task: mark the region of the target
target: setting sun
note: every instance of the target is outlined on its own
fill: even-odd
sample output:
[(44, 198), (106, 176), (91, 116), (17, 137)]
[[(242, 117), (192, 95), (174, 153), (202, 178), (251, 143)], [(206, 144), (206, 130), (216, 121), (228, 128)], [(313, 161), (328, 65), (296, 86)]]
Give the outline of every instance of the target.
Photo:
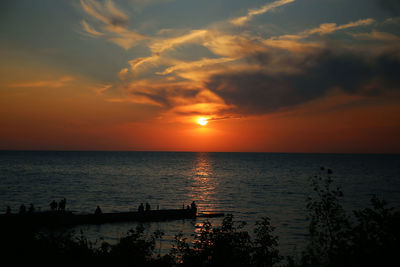
[(203, 126), (205, 126), (208, 122), (207, 118), (199, 118), (197, 122), (199, 124)]

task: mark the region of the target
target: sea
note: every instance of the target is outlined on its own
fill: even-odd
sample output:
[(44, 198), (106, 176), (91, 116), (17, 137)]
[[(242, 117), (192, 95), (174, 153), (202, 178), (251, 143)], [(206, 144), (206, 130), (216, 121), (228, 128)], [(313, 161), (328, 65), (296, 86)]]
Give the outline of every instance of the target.
[[(340, 187), (344, 194), (341, 202), (350, 215), (352, 210), (369, 207), (371, 196), (375, 195), (387, 201), (394, 208), (400, 208), (400, 154), (320, 154), (266, 153), (144, 152), (62, 151), (0, 151), (0, 213), (5, 212), (7, 206), (11, 207), (12, 212), (17, 212), (20, 205), (33, 203), (37, 210), (48, 210), (51, 200), (59, 201), (65, 197), (67, 201), (67, 209), (76, 213), (93, 213), (98, 205), (105, 212), (136, 211), (139, 204), (148, 202), (153, 209), (181, 208), (195, 201), (200, 212), (220, 212), (233, 215), (235, 221), (246, 222), (245, 229), (252, 233), (256, 221), (264, 217), (269, 217), (279, 239), (279, 246), (283, 254), (290, 255), (300, 250), (307, 243), (308, 221), (309, 212), (306, 207), (306, 199), (312, 192), (311, 177), (318, 175), (325, 175), (327, 169), (331, 169), (334, 185)], [(147, 235), (158, 229), (165, 233), (162, 243), (162, 250), (168, 250), (176, 234), (182, 233), (190, 239), (206, 219), (192, 219), (162, 222), (146, 223), (145, 227)], [(87, 237), (95, 243), (108, 242), (115, 242), (138, 224), (133, 222), (76, 227), (72, 230)], [(221, 225), (221, 218), (213, 218), (209, 221), (216, 226)]]

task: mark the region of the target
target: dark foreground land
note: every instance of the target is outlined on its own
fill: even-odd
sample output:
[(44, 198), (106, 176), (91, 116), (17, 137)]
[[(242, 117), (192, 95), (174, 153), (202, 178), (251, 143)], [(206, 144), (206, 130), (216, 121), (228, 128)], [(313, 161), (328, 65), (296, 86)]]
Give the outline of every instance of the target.
[(26, 212), (22, 214), (0, 214), (0, 227), (8, 227), (14, 225), (25, 225), (29, 224), (32, 227), (40, 228), (41, 227), (70, 227), (78, 225), (91, 224), (98, 224), (135, 221), (142, 222), (148, 222), (172, 220), (185, 219), (195, 219), (197, 216), (196, 209), (171, 209), (167, 210), (151, 210), (140, 212), (127, 212), (109, 213), (87, 214), (75, 214), (66, 210), (60, 211), (32, 212)]
[(250, 233), (244, 230), (243, 223), (235, 222), (231, 214), (225, 217), (221, 226), (215, 227), (206, 221), (193, 242), (188, 242), (186, 237), (181, 234), (177, 235), (168, 254), (160, 255), (159, 241), (163, 238), (163, 232), (157, 231), (150, 235), (146, 235), (143, 226), (131, 230), (115, 244), (104, 242), (99, 246), (95, 246), (83, 236), (76, 238), (70, 231), (61, 234), (50, 229), (44, 232), (21, 222), (1, 228), (1, 260), (11, 266), (27, 265), (50, 266), (397, 266), (399, 262), (400, 234), (400, 212), (388, 206), (385, 202), (374, 197), (371, 200), (371, 207), (348, 214), (340, 205), (341, 189), (334, 188), (330, 171), (321, 170), (319, 174), (311, 179), (314, 192), (306, 201), (309, 212), (309, 237), (307, 246), (300, 254), (283, 257), (278, 250), (278, 239), (274, 234), (274, 228), (270, 224), (270, 218), (263, 218), (255, 224), (254, 232)]

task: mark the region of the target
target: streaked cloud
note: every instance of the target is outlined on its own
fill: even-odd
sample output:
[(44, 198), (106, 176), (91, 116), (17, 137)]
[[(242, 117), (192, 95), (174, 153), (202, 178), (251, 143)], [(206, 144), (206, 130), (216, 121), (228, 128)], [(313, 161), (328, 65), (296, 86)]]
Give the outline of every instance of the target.
[(92, 37), (102, 37), (118, 45), (127, 50), (129, 49), (140, 41), (148, 38), (148, 37), (135, 31), (129, 29), (129, 16), (115, 6), (114, 2), (111, 0), (106, 0), (103, 5), (94, 0), (80, 0), (81, 7), (90, 17), (96, 24), (100, 24), (101, 31), (96, 29), (95, 27), (89, 24), (86, 20), (82, 20), (81, 23), (83, 30)]
[(278, 1), (271, 2), (264, 5), (260, 8), (256, 9), (252, 9), (248, 11), (247, 15), (233, 19), (229, 22), (237, 26), (241, 26), (248, 22), (249, 21), (255, 16), (264, 14), (277, 8), (288, 4), (293, 2), (296, 0), (276, 0)]
[(218, 58), (212, 59), (208, 58), (204, 58), (202, 59), (197, 61), (185, 62), (181, 62), (170, 67), (169, 67), (162, 72), (156, 73), (158, 74), (165, 75), (170, 74), (174, 72), (178, 72), (182, 70), (190, 70), (207, 67), (211, 65), (214, 65), (229, 62), (235, 60), (231, 58)]
[(322, 35), (332, 33), (340, 30), (357, 27), (370, 25), (375, 22), (375, 20), (370, 18), (368, 19), (363, 19), (341, 25), (337, 25), (336, 23), (326, 23), (322, 24), (317, 28), (311, 29), (304, 32), (299, 35), (303, 36), (308, 36), (313, 34), (317, 34)]
[(204, 39), (204, 37), (207, 33), (209, 31), (205, 30), (195, 30), (191, 31), (187, 34), (176, 37), (159, 40), (155, 39), (151, 45), (150, 46), (151, 51), (156, 54), (161, 53), (167, 50), (172, 49), (177, 46), (184, 44), (192, 43), (196, 43)]
[(92, 0), (80, 0), (81, 5), (84, 11), (92, 17), (96, 19), (106, 25), (110, 25), (117, 28), (120, 27), (127, 27), (129, 19), (128, 15), (123, 12), (115, 7), (114, 3), (110, 0), (106, 0), (102, 6), (98, 1)]
[(388, 33), (384, 32), (372, 31), (373, 32), (361, 33), (354, 33), (351, 35), (355, 38), (363, 40), (374, 40), (383, 41), (396, 42), (400, 42), (400, 37), (393, 34)]
[(93, 37), (100, 37), (104, 36), (104, 33), (102, 33), (98, 31), (91, 26), (84, 20), (82, 20), (81, 23), (82, 26), (86, 33), (87, 33)]
[(387, 18), (384, 22), (384, 24), (400, 24), (400, 17), (390, 17), (392, 18)]
[(60, 78), (52, 80), (37, 80), (24, 82), (20, 82), (9, 84), (8, 85), (9, 87), (30, 88), (40, 87), (47, 88), (54, 88), (67, 86), (70, 82), (75, 80), (75, 78), (71, 76), (64, 76)]
[(99, 84), (101, 85), (90, 86), (90, 90), (91, 89), (98, 95), (102, 96), (104, 93), (105, 92), (112, 87), (112, 84)]

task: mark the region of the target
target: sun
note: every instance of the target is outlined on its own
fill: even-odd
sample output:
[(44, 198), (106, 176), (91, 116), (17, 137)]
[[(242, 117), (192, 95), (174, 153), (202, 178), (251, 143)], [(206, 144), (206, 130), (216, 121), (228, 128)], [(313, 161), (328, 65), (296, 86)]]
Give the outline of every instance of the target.
[(200, 117), (197, 121), (197, 123), (203, 126), (207, 125), (208, 121), (208, 119), (203, 117), (201, 119)]

